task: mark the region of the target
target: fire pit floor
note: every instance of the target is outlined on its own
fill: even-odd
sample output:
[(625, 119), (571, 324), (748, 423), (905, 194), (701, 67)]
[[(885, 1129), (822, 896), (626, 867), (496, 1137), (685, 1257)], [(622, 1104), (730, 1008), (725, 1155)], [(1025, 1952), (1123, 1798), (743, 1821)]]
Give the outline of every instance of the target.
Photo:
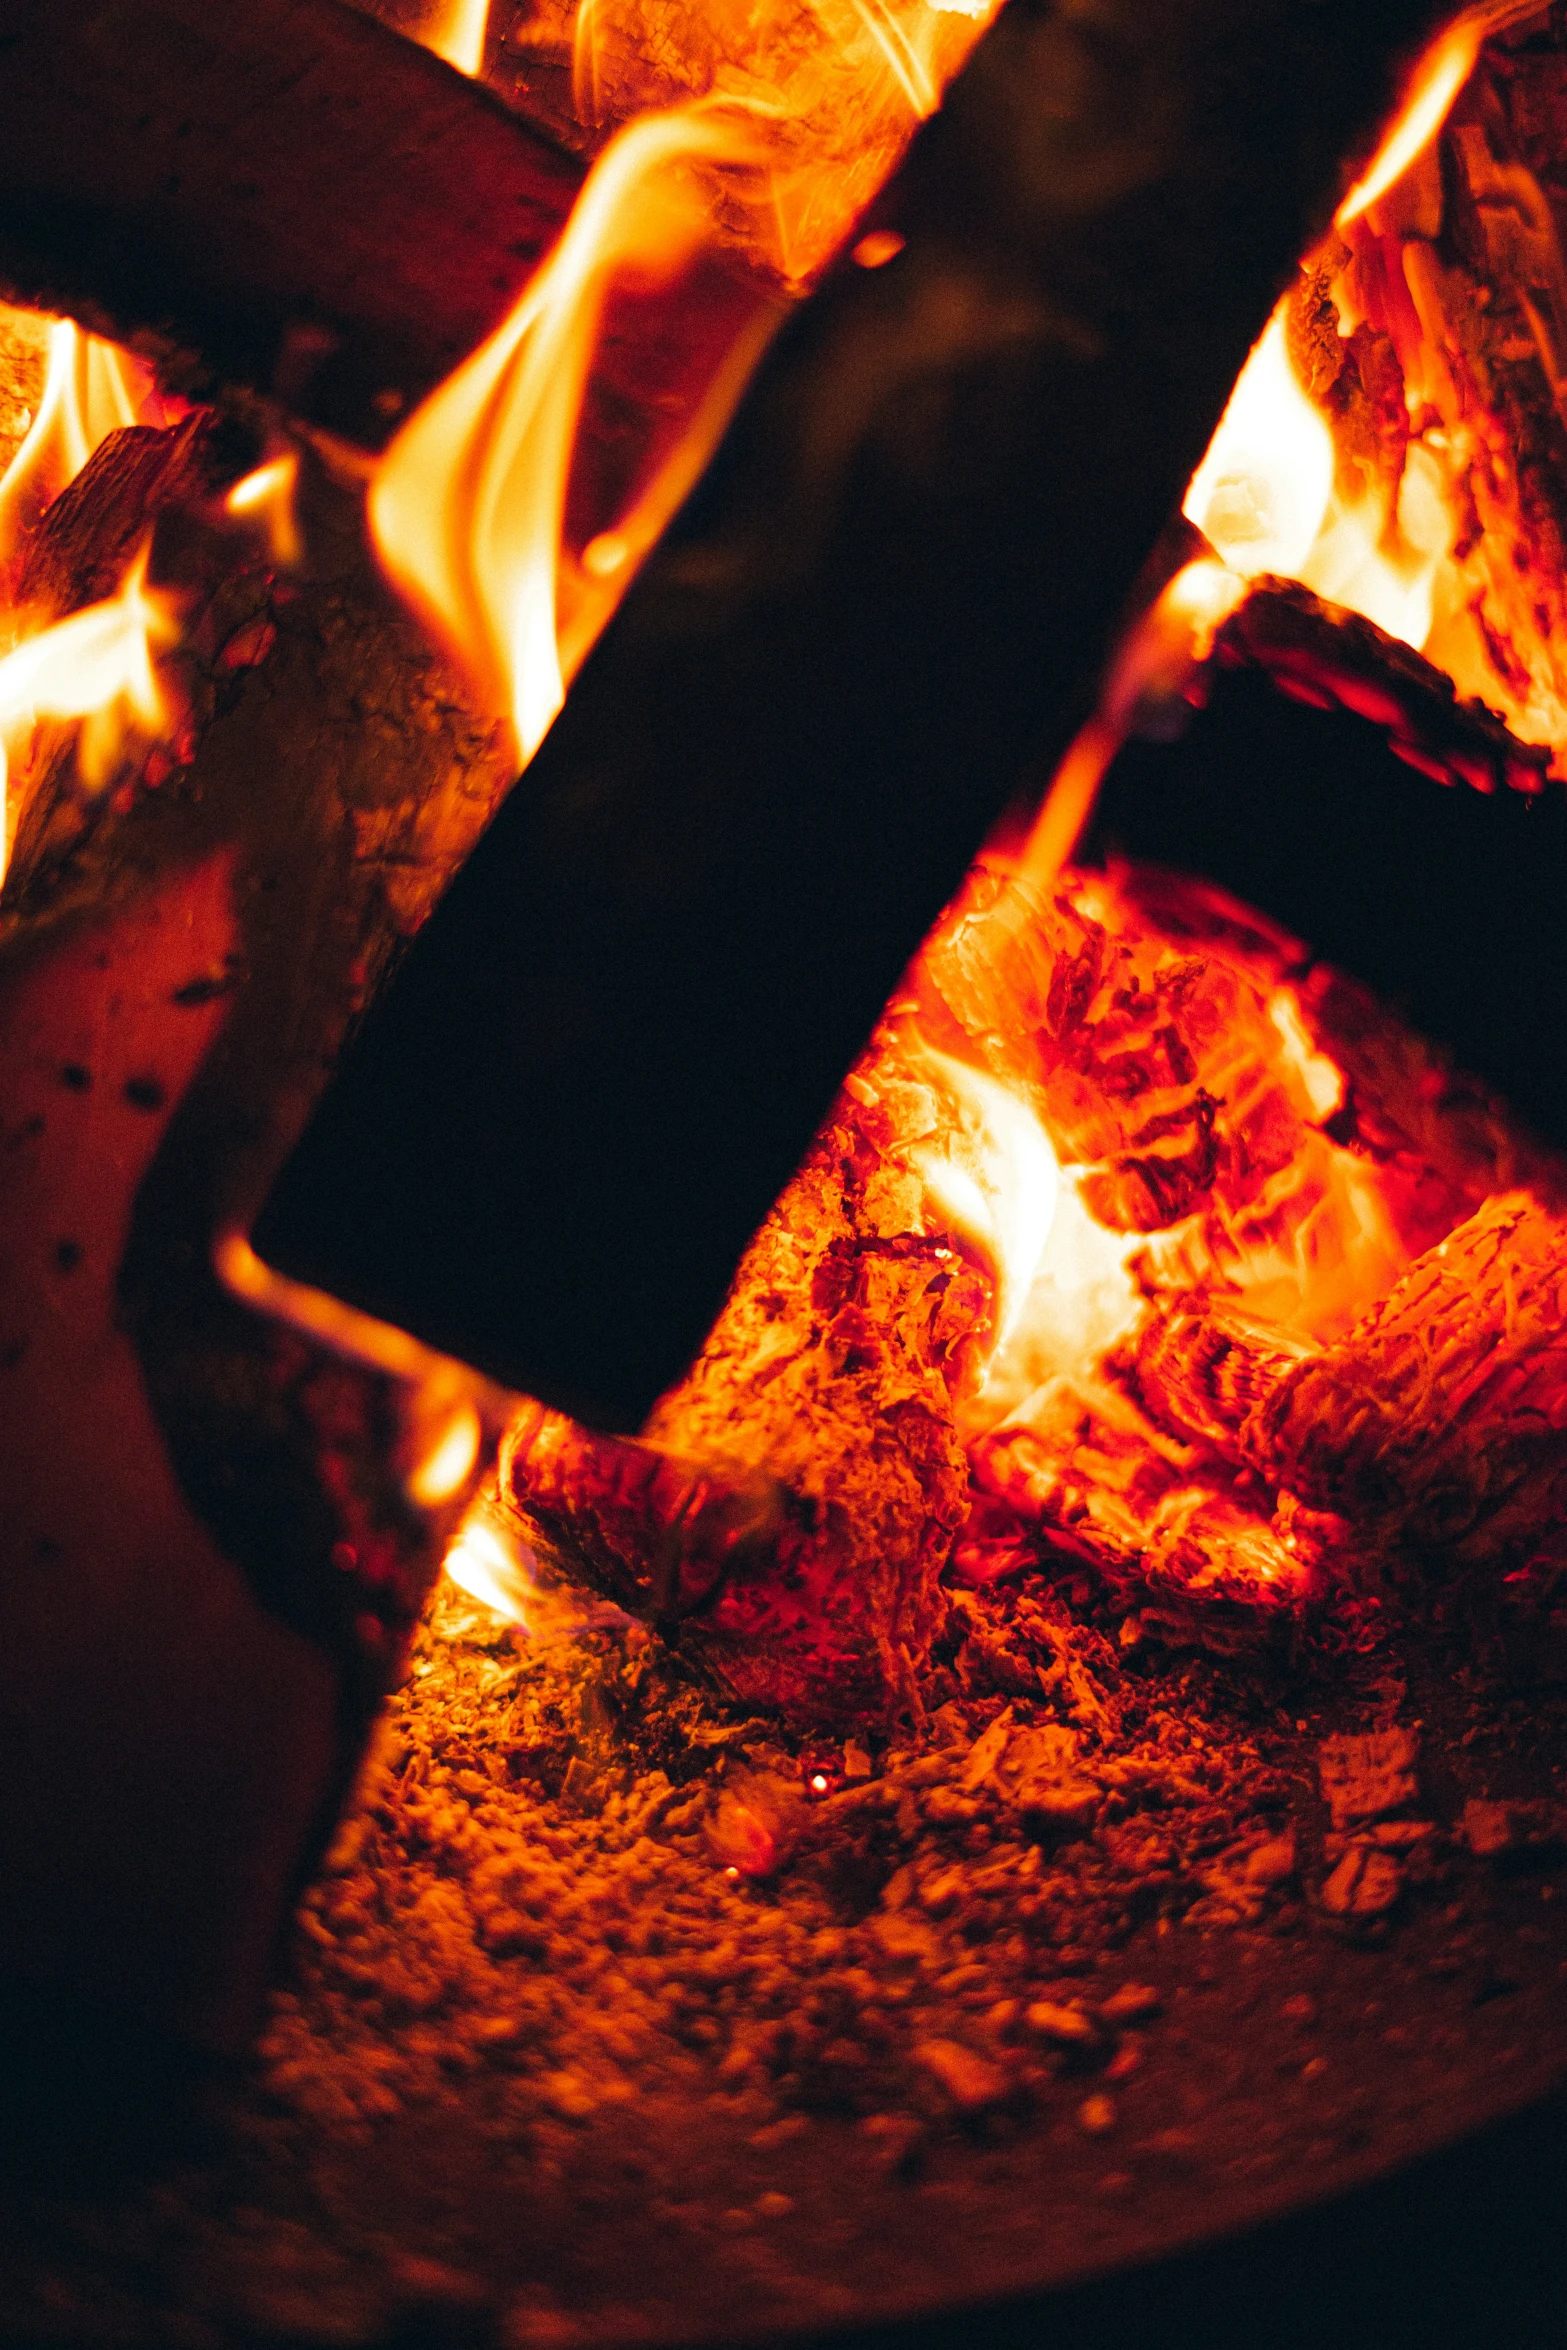
[(5, 2340), (158, 2345), (713, 2342), (921, 2319), (908, 2341), (960, 2339), (980, 2302), (995, 2340), (1031, 2338), (1050, 2315), (1074, 2343), (1159, 2339), (1378, 2342), (1548, 2338), (1561, 2264), (1551, 2224), (1567, 2162), (1559, 2089), (1567, 2074), (1567, 1691), (1455, 1630), (1336, 1659), (1331, 1671), (1111, 1654), (1079, 1626), (1080, 1706), (1106, 1708), (1073, 1765), (1099, 1794), (1019, 1811), (1005, 1747), (1060, 1716), (1015, 1695), (953, 1698), (919, 1751), (788, 1756), (769, 1725), (733, 1721), (670, 1679), (643, 1638), (610, 1625), (529, 1643), (447, 1596), (428, 1623), (357, 1810), (306, 1905), (258, 2064), (172, 2101), (123, 2043), (85, 2058), (90, 2119), (18, 2130), (0, 2251)]

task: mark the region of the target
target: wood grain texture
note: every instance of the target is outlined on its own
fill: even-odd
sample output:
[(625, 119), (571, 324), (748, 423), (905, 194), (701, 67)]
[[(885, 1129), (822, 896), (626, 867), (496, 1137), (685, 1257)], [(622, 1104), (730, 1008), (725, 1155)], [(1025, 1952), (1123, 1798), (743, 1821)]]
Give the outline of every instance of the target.
[(183, 0), (7, 0), (0, 8), (0, 98), (8, 128), (0, 174), (0, 284), (15, 300), (72, 313), (99, 332), (153, 346), (191, 389), (230, 383), (273, 394), (313, 420), (372, 443), (500, 321), (570, 210), (582, 167), (507, 112), (498, 100), (418, 47), (332, 0), (252, 0), (243, 9)]

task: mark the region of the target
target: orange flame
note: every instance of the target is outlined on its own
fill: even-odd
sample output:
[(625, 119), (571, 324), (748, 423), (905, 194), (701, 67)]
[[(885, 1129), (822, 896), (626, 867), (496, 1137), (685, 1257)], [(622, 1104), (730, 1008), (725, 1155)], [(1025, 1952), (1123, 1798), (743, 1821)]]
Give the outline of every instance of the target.
[(1210, 446), (1190, 483), (1182, 508), (1233, 571), (1247, 580), (1267, 573), (1293, 578), (1419, 650), (1430, 633), (1438, 568), (1451, 543), (1451, 525), (1424, 451), (1412, 449), (1397, 499), (1346, 496), (1335, 482), (1335, 446), (1327, 423), (1300, 385), (1287, 352), (1287, 298), (1279, 305), (1241, 373)]
[(915, 1056), (949, 1095), (954, 1111), (937, 1143), (922, 1143), (909, 1151), (910, 1164), (951, 1226), (978, 1244), (996, 1270), (997, 1306), (991, 1344), (992, 1357), (1001, 1352), (1018, 1324), (1049, 1236), (1057, 1205), (1058, 1169), (1052, 1145), (1027, 1102), (990, 1076), (923, 1044)]
[[(677, 27), (643, 18), (635, 0), (579, 0), (570, 29), (574, 106), (585, 124), (628, 113), (655, 91), (678, 101), (625, 122), (590, 172), (564, 233), (507, 320), (410, 419), (381, 460), (368, 502), (372, 535), (391, 582), (447, 644), (496, 714), (508, 717), (523, 764), (548, 732), (569, 683), (646, 553), (700, 474), (775, 323), (778, 278), (792, 286), (821, 263), (895, 161), (915, 119), (930, 113), (999, 0), (846, 0), (858, 29), (813, 18), (782, 71), (772, 21), (744, 11), (703, 25), (686, 53)], [(700, 392), (655, 430), (628, 506), (574, 549), (564, 542), (577, 430), (605, 300), (616, 280), (665, 288), (707, 249), (742, 244), (758, 265), (754, 299)]]
[(257, 522), (266, 531), (274, 561), (285, 570), (298, 566), (303, 553), (295, 506), (298, 477), (298, 456), (291, 450), (257, 467), (232, 486), (225, 500), (226, 511), (239, 519)]
[(742, 165), (755, 159), (750, 133), (733, 111), (703, 106), (640, 118), (612, 140), (585, 184), (566, 230), (505, 324), (426, 402), (392, 442), (372, 486), (369, 508), (373, 539), (394, 582), (466, 664), (494, 708), (508, 711), (522, 762), (531, 758), (560, 708), (567, 684), (611, 612), (624, 581), (690, 487), (728, 418), (759, 342), (742, 336), (675, 452), (609, 533), (592, 542), (586, 563), (573, 561), (563, 548), (565, 505), (575, 433), (600, 310), (611, 277), (624, 272), (664, 279), (677, 272), (705, 240), (708, 220), (691, 179), (692, 165)]
[(572, 49), (572, 101), (577, 120), (588, 125), (598, 125), (603, 118), (599, 70), (598, 30), (598, 0), (580, 0), (573, 28)]
[[(116, 770), (127, 736), (154, 737), (167, 726), (169, 713), (154, 667), (154, 652), (175, 643), (179, 632), (173, 599), (147, 585), (148, 544), (143, 543), (116, 597), (77, 612), (20, 644), (0, 662), (0, 789), (6, 787), (12, 762), (41, 719), (81, 721), (76, 757), (78, 780), (89, 793), (100, 789)], [(13, 825), (6, 807), (0, 865), (2, 877)]]
[[(991, 1268), (997, 1289), (995, 1311), (978, 1383), (960, 1402), (960, 1419), (970, 1431), (994, 1425), (1025, 1405), (1045, 1380), (1087, 1372), (1132, 1323), (1140, 1300), (1127, 1264), (1143, 1237), (1111, 1232), (1089, 1213), (1077, 1188), (1081, 1171), (1060, 1166), (1056, 1149), (1021, 1085), (1008, 1084), (929, 1046), (916, 1034), (902, 1056), (911, 1075), (935, 1083), (947, 1099), (939, 1134), (908, 1149), (908, 1163), (924, 1184), (929, 1205), (946, 1229), (974, 1244)], [(999, 913), (1028, 915), (1021, 901)]]
[(1070, 857), (1110, 765), (1137, 721), (1183, 700), (1199, 666), (1208, 659), (1219, 626), (1246, 593), (1245, 581), (1218, 559), (1201, 556), (1183, 567), (1166, 585), (1148, 611), (1133, 625), (1113, 658), (1096, 710), (1062, 756), (1017, 862), (1014, 878), (1039, 890), (1049, 887)]
[(440, 1354), (406, 1332), (273, 1269), (260, 1259), (240, 1231), (230, 1231), (221, 1236), (213, 1252), (214, 1271), (225, 1287), (238, 1299), (301, 1333), (313, 1343), (396, 1383), (400, 1429), (396, 1450), (407, 1495), (420, 1509), (435, 1510), (461, 1496), (480, 1468), (486, 1431), (495, 1432), (510, 1418), (519, 1400), (451, 1357)]
[(449, 4), (436, 27), (421, 34), (422, 45), (470, 78), (478, 77), (483, 63), (489, 0), (449, 0)]
[(69, 319), (58, 319), (51, 327), (46, 381), (31, 428), (0, 482), (0, 556), (10, 555), (23, 532), (83, 468), (94, 451), (111, 432), (136, 423), (155, 394), (151, 374), (128, 352), (83, 332)]
[(533, 1591), (532, 1559), (525, 1547), (506, 1538), (480, 1504), (470, 1512), (448, 1550), (443, 1563), (446, 1576), (464, 1592), (497, 1615), (527, 1628), (530, 1620), (528, 1603)]
[[(905, 27), (880, 0), (850, 0), (853, 7), (917, 120), (923, 120), (935, 111), (941, 93), (928, 63)], [(978, 14), (981, 10), (965, 8), (958, 13)]]
[(1268, 573), (1299, 577), (1322, 528), (1333, 487), (1334, 453), (1329, 427), (1298, 385), (1287, 354), (1285, 306), (1281, 302), (1243, 368), (1212, 441), (1188, 488), (1182, 510), (1232, 568), (1246, 578)]
[(1474, 68), (1482, 41), (1492, 22), (1518, 10), (1493, 9), (1464, 16), (1447, 29), (1419, 63), (1409, 93), (1364, 177), (1347, 193), (1335, 217), (1335, 225), (1344, 228), (1378, 202), (1415, 163), (1441, 129), (1454, 102)]
[(460, 1402), (451, 1410), (407, 1480), (410, 1497), (421, 1506), (432, 1508), (454, 1496), (468, 1480), (478, 1459), (483, 1433), (479, 1414), (470, 1403)]

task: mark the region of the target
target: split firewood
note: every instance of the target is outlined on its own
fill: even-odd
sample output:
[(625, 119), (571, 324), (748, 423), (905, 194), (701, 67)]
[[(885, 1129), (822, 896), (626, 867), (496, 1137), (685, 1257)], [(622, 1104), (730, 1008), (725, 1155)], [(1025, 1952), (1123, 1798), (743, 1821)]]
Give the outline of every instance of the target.
[(1388, 1296), (1336, 1346), (1319, 1349), (1290, 1345), (1212, 1314), (1170, 1314), (1151, 1319), (1134, 1346), (1133, 1373), (1138, 1394), (1155, 1415), (1309, 1505), (1347, 1518), (1370, 1557), (1404, 1546), (1439, 1552), (1464, 1567), (1561, 1554), (1567, 1529), (1567, 1221), (1522, 1192), (1496, 1197), (1410, 1268)]
[(200, 412), (173, 430), (113, 434), (30, 536), (18, 573), (30, 628), (113, 593), (142, 548), (148, 585), (177, 612), (180, 642), (156, 653), (167, 725), (126, 739), (106, 773), (83, 774), (72, 730), (49, 720), (9, 748), (22, 817), (0, 907), (0, 1383), (8, 1435), (0, 1481), (0, 1565), (7, 1594), (0, 1713), (15, 1795), (0, 1826), (0, 1969), (226, 2047), (249, 2032), (290, 1890), (331, 1824), (380, 1700), (395, 1678), (463, 1496), (463, 1460), (421, 1500), (420, 1472), (454, 1407), (393, 1367), (372, 1368), (258, 1313), (219, 1284), (213, 1252), (250, 1215), (368, 989), (424, 915), (511, 777), (503, 743), (366, 568), (357, 504), (301, 459), (302, 567), (282, 571), (263, 532), (227, 512), (223, 492), (257, 454), (244, 436)]
[(14, 301), (73, 314), (94, 331), (146, 348), (185, 389), (243, 385), (372, 446), (502, 320), (568, 215), (583, 166), (509, 113), (497, 99), (412, 43), (328, 0), (250, 0), (239, 10), (168, 0), (152, 11), (136, 0), (8, 0), (0, 10), (0, 89), (9, 130), (0, 171), (0, 284)]

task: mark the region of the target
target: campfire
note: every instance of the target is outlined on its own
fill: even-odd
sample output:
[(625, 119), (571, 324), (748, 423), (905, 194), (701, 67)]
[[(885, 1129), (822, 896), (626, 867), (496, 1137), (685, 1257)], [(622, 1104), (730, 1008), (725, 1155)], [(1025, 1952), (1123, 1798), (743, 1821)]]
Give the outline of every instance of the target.
[[(1345, 926), (1250, 884), (1269, 778), (1227, 772), (1214, 849), (1172, 780), (1215, 759), (1242, 694), (1284, 765), (1343, 727), (1399, 811), (1485, 803), (1544, 866), (1567, 773), (1567, 291), (1559, 229), (1567, 56), (1553, 13), (1473, 10), (1431, 44), (1271, 313), (1154, 549), (1117, 510), (1082, 597), (1118, 627), (1094, 686), (974, 718), (977, 760), (905, 897), (917, 909), (958, 828), (984, 844), (911, 957), (693, 1349), (636, 1429), (578, 1370), (615, 1350), (593, 1300), (556, 1360), (491, 1340), (485, 1182), (450, 1135), (451, 1188), (432, 1283), (357, 1084), (443, 954), (474, 1000), (419, 1082), (512, 1081), (508, 947), (463, 931), (538, 782), (544, 861), (600, 787), (589, 751), (636, 729), (616, 695), (654, 675), (668, 613), (724, 597), (789, 638), (855, 453), (821, 434), (886, 354), (838, 314), (925, 254), (927, 172), (970, 152), (995, 10), (915, 0), (690, 17), (649, 0), (412, 12), (320, 10), (323, 88), (345, 59), (422, 126), (415, 178), (441, 192), (454, 105), (529, 220), (344, 311), (330, 331), (277, 326), (303, 262), (268, 216), (227, 310), (195, 231), (177, 227), (168, 321), (146, 314), (120, 258), (6, 264), (11, 291), (70, 305), (5, 311), (0, 371), (6, 1286), (0, 1350), (17, 1438), (6, 1544), (21, 1598), (9, 1706), (28, 1721), (4, 1963), (97, 2000), (108, 1937), (125, 2007), (206, 2047), (245, 2048), (273, 1985), (249, 2095), (344, 2144), (459, 2096), (560, 2178), (574, 2131), (716, 2100), (755, 2169), (731, 2232), (809, 2209), (812, 2131), (835, 2116), (889, 2193), (954, 2133), (1001, 2145), (1059, 2110), (1078, 2149), (1112, 2143), (1172, 1995), (1128, 1946), (1179, 1931), (1389, 1950), (1476, 1869), (1534, 1867), (1562, 1836), (1550, 1807), (1426, 1775), (1400, 1640), (1549, 1660), (1567, 1557), (1567, 1121), (1549, 1048), (1489, 1027)], [(919, 331), (955, 372), (1037, 331), (1013, 287), (971, 314), (955, 277), (920, 294)], [(800, 545), (756, 561), (755, 440), (808, 455)], [(917, 353), (876, 496), (945, 431)], [(565, 979), (527, 1049), (551, 1069), (549, 1025), (598, 1036)], [(909, 941), (873, 906), (863, 956), (887, 981)], [(529, 1169), (571, 1146), (494, 1102)], [(614, 873), (692, 849), (650, 823)], [(723, 1230), (670, 1276), (699, 1305)], [(525, 2294), (516, 2340), (578, 2338)], [(1325, 1820), (1301, 1809), (1298, 1737), (1310, 1737)], [(837, 407), (815, 412), (788, 387), (833, 368)], [(509, 103), (465, 92), (388, 24)], [(299, 1901), (281, 1986), (274, 1935)], [(342, 1193), (344, 1130), (366, 1190)], [(462, 1261), (452, 1313), (426, 1305)]]

